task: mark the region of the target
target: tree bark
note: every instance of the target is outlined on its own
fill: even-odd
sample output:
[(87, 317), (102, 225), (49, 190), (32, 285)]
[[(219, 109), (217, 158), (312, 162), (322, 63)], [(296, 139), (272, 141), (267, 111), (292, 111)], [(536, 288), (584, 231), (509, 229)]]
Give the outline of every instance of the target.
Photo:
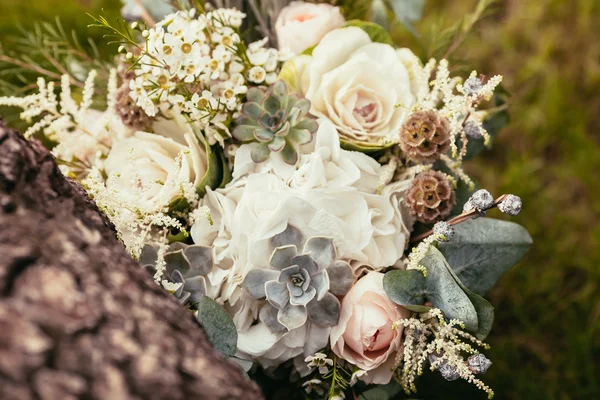
[(191, 314), (156, 284), (143, 268), (130, 257), (116, 237), (113, 227), (79, 185), (64, 178), (51, 155), (39, 142), (26, 140), (16, 132), (5, 128), (0, 120), (0, 399), (60, 399), (261, 399), (262, 395), (255, 384), (243, 377), (236, 365), (220, 358)]

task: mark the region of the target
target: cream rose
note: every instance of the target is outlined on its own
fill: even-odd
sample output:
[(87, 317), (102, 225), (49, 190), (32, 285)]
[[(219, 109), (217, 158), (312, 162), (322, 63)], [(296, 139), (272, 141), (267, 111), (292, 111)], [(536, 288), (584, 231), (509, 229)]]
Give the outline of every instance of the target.
[[(109, 190), (113, 190), (121, 199), (130, 201), (132, 205), (146, 210), (150, 208), (161, 208), (182, 195), (181, 183), (188, 183), (197, 187), (207, 171), (206, 153), (193, 133), (185, 131), (187, 125), (178, 124), (174, 120), (154, 126), (156, 133), (137, 132), (131, 137), (121, 141), (112, 148), (105, 162), (104, 166), (107, 177), (106, 186)], [(177, 161), (179, 154), (181, 159)]]
[(300, 1), (294, 1), (282, 9), (277, 19), (275, 26), (279, 47), (281, 49), (287, 48), (297, 54), (316, 44), (322, 39), (324, 35), (333, 30), (342, 26), (346, 22), (340, 11), (339, 7), (335, 7), (328, 4), (320, 4), (308, 3)]
[(415, 100), (418, 89), (417, 79), (420, 66), (416, 56), (407, 49), (396, 50), (390, 45), (372, 42), (367, 33), (356, 27), (346, 27), (329, 32), (314, 49), (310, 57), (305, 55), (292, 59), (284, 69), (289, 73), (292, 85), (311, 101), (311, 113), (319, 117), (331, 120), (335, 125), (343, 139), (370, 144), (383, 144), (395, 141), (402, 124)]
[(383, 273), (375, 272), (370, 272), (356, 283), (349, 293), (343, 298), (339, 324), (332, 328), (330, 335), (331, 345), (335, 354), (364, 370), (369, 372), (363, 380), (368, 383), (381, 384), (388, 384), (393, 374), (391, 369), (395, 361), (395, 354), (403, 349), (402, 335), (403, 327), (392, 329), (392, 324), (396, 321), (410, 316), (410, 311), (393, 303), (383, 290)]

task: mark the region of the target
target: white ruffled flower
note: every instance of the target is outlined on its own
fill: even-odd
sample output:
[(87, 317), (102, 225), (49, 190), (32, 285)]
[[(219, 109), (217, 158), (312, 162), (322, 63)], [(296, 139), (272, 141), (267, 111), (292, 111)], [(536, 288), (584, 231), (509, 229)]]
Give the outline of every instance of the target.
[(319, 125), (315, 140), (313, 152), (302, 156), (297, 169), (290, 179), (290, 186), (298, 189), (309, 190), (315, 188), (340, 188), (353, 186), (367, 193), (375, 193), (379, 184), (380, 164), (372, 158), (360, 152), (341, 150), (339, 136), (334, 126), (329, 120), (322, 120)]
[(363, 192), (352, 186), (338, 186), (303, 189), (292, 188), (277, 176), (271, 173), (254, 173), (234, 181), (226, 188), (207, 192), (202, 204), (209, 207), (213, 220), (212, 226), (201, 220), (192, 227), (191, 233), (195, 244), (213, 245), (213, 255), (217, 268), (208, 277), (214, 290), (212, 294), (218, 301), (226, 303), (239, 332), (238, 349), (244, 356), (249, 356), (267, 366), (274, 366), (300, 355), (309, 356), (326, 346), (329, 328), (321, 328), (310, 323), (288, 332), (273, 334), (263, 322), (256, 322), (264, 302), (251, 299), (241, 288), (241, 283), (248, 272), (254, 269), (268, 267), (272, 250), (270, 239), (281, 233), (290, 225), (294, 227), (306, 237), (318, 235), (333, 238), (340, 259), (357, 260), (378, 269), (394, 264), (402, 255), (408, 240), (408, 226), (403, 222), (397, 199), (400, 195), (394, 191), (403, 189), (402, 184), (408, 187), (408, 183), (403, 182), (384, 188), (381, 194)]
[(385, 144), (395, 142), (400, 128), (416, 99), (416, 69), (420, 68), (414, 56), (408, 49), (395, 50), (391, 45), (372, 42), (368, 35), (362, 29), (355, 27), (346, 27), (329, 32), (314, 49), (311, 56), (304, 56), (291, 60), (296, 77), (299, 82), (295, 82), (303, 95), (311, 101), (311, 113), (319, 117), (331, 120), (336, 126), (342, 137), (348, 140), (373, 144)]

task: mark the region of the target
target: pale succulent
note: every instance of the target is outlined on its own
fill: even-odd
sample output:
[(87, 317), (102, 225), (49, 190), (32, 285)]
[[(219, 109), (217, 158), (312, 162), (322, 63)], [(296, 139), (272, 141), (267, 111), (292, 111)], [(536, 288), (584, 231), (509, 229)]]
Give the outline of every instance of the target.
[(317, 121), (308, 117), (308, 112), (310, 108), (310, 101), (304, 98), (299, 98), (296, 94), (289, 95), (287, 85), (282, 81), (277, 81), (264, 91), (258, 88), (250, 88), (247, 93), (247, 102), (242, 105), (242, 114), (236, 121), (236, 126), (232, 132), (232, 137), (241, 142), (253, 142), (251, 153), (252, 160), (257, 163), (263, 162), (269, 158), (272, 152), (279, 152), (285, 162), (294, 166), (298, 160), (298, 146), (311, 142), (318, 127)]
[[(206, 281), (205, 277), (213, 268), (212, 252), (209, 247), (197, 245), (188, 245), (179, 242), (175, 242), (169, 246), (164, 255), (166, 266), (165, 276), (169, 281), (182, 284), (174, 293), (180, 304), (185, 304), (189, 302), (190, 306), (194, 307), (206, 293)], [(146, 267), (151, 273), (155, 273), (155, 266), (158, 259), (158, 247), (151, 245), (146, 245), (142, 250), (139, 262)]]
[[(270, 240), (273, 251), (270, 260), (270, 268), (251, 270), (246, 276), (242, 285), (250, 296), (255, 299), (266, 299), (267, 303), (260, 311), (259, 317), (273, 333), (284, 332), (303, 326), (308, 320), (321, 327), (330, 327), (339, 323), (340, 303), (336, 296), (343, 296), (349, 291), (353, 283), (353, 272), (348, 263), (337, 259), (336, 248), (331, 238), (314, 236), (306, 240), (297, 228), (289, 225), (285, 231)], [(302, 252), (297, 251), (302, 247)]]

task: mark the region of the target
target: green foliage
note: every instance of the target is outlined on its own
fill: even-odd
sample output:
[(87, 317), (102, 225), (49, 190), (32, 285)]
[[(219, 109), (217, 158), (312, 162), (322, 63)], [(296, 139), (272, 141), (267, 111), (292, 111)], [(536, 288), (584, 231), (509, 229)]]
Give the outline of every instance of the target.
[(467, 288), (454, 273), (452, 269), (442, 254), (436, 247), (432, 246), (420, 263), (428, 270), (426, 278), (420, 270), (393, 270), (385, 274), (383, 282), (384, 289), (390, 298), (396, 303), (415, 312), (425, 312), (430, 308), (423, 305), (426, 301), (431, 303), (433, 307), (441, 310), (446, 318), (451, 319), (456, 318), (463, 322), (466, 330), (473, 332), (479, 339), (483, 339), (489, 334), (493, 321), (493, 307), (484, 299)]
[(440, 250), (456, 274), (465, 285), (478, 294), (484, 294), (493, 287), (503, 274), (526, 254), (532, 243), (532, 239), (526, 229), (516, 223), (487, 218), (479, 218), (455, 225), (455, 237), (450, 241), (439, 245)]
[(231, 318), (222, 307), (207, 296), (203, 296), (198, 305), (198, 313), (197, 320), (202, 326), (214, 348), (226, 358), (232, 357), (236, 353), (237, 339), (237, 330)]
[(348, 27), (352, 26), (357, 27), (365, 31), (373, 42), (383, 43), (386, 44), (393, 45), (393, 41), (389, 33), (380, 25), (376, 23), (359, 20), (350, 20), (345, 23), (344, 27)]

